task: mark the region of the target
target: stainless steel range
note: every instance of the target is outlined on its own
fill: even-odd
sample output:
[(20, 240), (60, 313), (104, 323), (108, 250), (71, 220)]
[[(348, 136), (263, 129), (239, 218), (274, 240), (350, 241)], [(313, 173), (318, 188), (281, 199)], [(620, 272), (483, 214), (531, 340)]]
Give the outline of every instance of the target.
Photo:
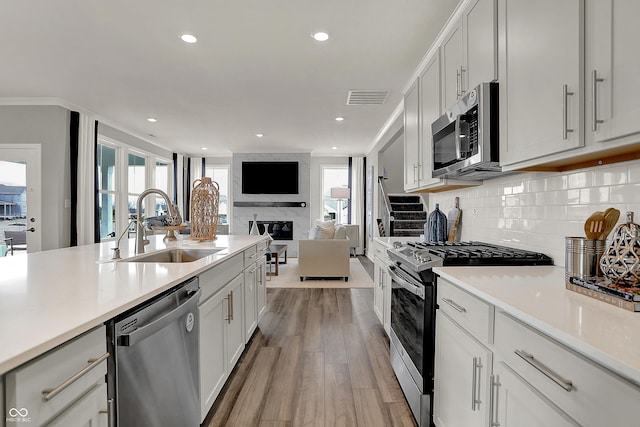
[(544, 254), (479, 242), (434, 243), (411, 242), (403, 244), (397, 242), (387, 252), (393, 264), (388, 266), (388, 271), (392, 281), (391, 314), (391, 342), (390, 349), (392, 366), (419, 427), (433, 426), (432, 417), (435, 341), (436, 285), (435, 275), (431, 268), (441, 266), (494, 266), (553, 265), (553, 260)]

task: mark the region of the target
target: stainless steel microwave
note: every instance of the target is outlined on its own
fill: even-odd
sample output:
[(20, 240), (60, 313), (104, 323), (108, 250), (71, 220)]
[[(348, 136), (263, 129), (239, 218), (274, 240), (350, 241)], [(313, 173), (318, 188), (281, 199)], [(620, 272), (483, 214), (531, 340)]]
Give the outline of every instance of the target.
[(432, 171), (433, 177), (448, 177), (460, 179), (481, 179), (493, 177), (503, 174), (499, 162), (498, 96), (498, 82), (491, 82), (481, 84), (471, 90), (432, 124), (432, 136), (433, 158)]

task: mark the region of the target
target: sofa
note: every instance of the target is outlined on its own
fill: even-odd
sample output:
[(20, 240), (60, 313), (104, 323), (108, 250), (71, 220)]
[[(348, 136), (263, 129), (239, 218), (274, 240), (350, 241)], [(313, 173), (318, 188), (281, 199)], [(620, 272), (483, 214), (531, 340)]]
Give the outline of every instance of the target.
[(350, 241), (346, 235), (346, 228), (340, 225), (336, 225), (333, 221), (316, 221), (315, 226), (309, 231), (309, 239), (298, 241), (298, 263), (300, 279), (302, 282), (306, 277), (329, 278), (343, 278), (347, 282), (350, 274)]

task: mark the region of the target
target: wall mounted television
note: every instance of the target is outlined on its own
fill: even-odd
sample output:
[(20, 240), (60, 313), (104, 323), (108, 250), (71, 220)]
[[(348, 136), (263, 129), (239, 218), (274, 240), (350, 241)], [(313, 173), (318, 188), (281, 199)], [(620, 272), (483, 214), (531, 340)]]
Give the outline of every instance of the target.
[(288, 161), (265, 161), (261, 162), (245, 161), (242, 164), (242, 194), (299, 194), (298, 178), (298, 162)]

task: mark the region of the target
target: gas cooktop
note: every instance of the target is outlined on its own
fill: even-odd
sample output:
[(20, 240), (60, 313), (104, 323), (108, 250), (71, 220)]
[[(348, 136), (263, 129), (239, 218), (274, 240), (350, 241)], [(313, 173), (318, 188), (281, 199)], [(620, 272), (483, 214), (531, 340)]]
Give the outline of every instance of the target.
[(401, 244), (395, 244), (393, 249), (389, 249), (388, 253), (391, 259), (402, 264), (408, 264), (413, 270), (418, 271), (437, 266), (518, 266), (553, 265), (553, 259), (546, 255), (541, 253), (492, 244), (474, 241), (464, 242), (416, 242)]

